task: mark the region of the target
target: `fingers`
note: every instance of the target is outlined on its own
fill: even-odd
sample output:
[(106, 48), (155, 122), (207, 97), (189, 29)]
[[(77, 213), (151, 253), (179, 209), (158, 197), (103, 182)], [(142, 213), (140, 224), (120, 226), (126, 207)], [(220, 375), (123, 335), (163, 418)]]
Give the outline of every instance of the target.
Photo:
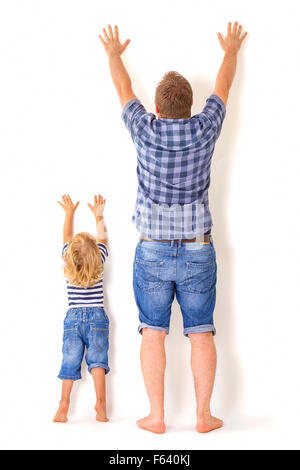
[(58, 203), (65, 209), (71, 209), (76, 210), (79, 204), (79, 201), (74, 205), (70, 196), (71, 195), (64, 194), (62, 197), (62, 204), (59, 200)]
[(103, 199), (103, 197), (99, 194), (97, 195), (95, 195), (94, 198), (94, 204), (97, 205), (101, 203)]
[(231, 22), (229, 22), (227, 26), (227, 36), (230, 36), (231, 34)]
[(98, 36), (103, 45), (106, 46), (107, 45), (106, 40), (105, 42), (103, 38), (100, 33)]
[(114, 33), (111, 26), (110, 23), (107, 28), (107, 31), (104, 27), (102, 30), (104, 38), (104, 40), (100, 33), (98, 36), (101, 41), (102, 41), (103, 45), (107, 45), (108, 42), (117, 41), (119, 41), (119, 33), (118, 28), (116, 25), (114, 28)]
[(103, 204), (103, 196), (100, 194), (98, 194), (97, 198), (97, 202), (99, 205)]
[(68, 205), (70, 202), (70, 197), (67, 195), (63, 195), (62, 198), (64, 205)]
[(71, 197), (68, 195), (64, 195), (65, 200), (65, 204), (68, 205), (73, 206), (73, 203)]
[[(114, 30), (110, 24), (107, 27), (107, 29), (105, 28), (102, 29), (102, 36), (100, 33), (98, 36), (101, 41), (103, 45), (107, 45), (107, 43), (112, 42), (119, 42), (119, 33), (118, 26), (116, 25), (114, 26)], [(124, 44), (124, 46), (126, 42), (126, 48), (130, 41), (128, 39)]]
[(130, 39), (128, 39), (123, 43), (122, 48), (122, 54), (124, 51), (127, 47), (130, 42)]
[(99, 194), (94, 196), (94, 206), (100, 206), (105, 205), (106, 200), (105, 200), (101, 194)]
[(108, 32), (109, 38), (112, 42), (113, 40), (114, 39), (111, 25), (108, 25)]
[(240, 42), (241, 44), (247, 35), (247, 32), (245, 32), (240, 39)]
[[(74, 205), (70, 196), (66, 194), (62, 196), (62, 201), (64, 202), (57, 201), (59, 205), (65, 209), (68, 207), (73, 206), (74, 211), (75, 211), (80, 203), (80, 201), (77, 201), (75, 205)], [(92, 205), (88, 203), (87, 204), (92, 211), (94, 211), (96, 206), (103, 205), (105, 205), (106, 200), (105, 200), (101, 194), (99, 194), (94, 196), (94, 205)]]
[[(243, 27), (241, 27), (243, 26), (236, 21), (235, 21), (233, 25), (233, 27), (231, 22), (228, 23), (227, 28), (227, 36), (225, 40), (231, 36), (234, 39), (238, 39), (241, 44), (247, 35), (247, 32), (245, 32), (241, 37)], [(222, 37), (219, 32), (218, 35), (218, 37), (221, 45), (222, 47)]]
[(242, 29), (242, 25), (239, 25), (237, 31), (237, 37), (239, 38), (241, 34)]
[(108, 42), (109, 42), (109, 37), (107, 33), (105, 28), (102, 29), (102, 30), (104, 37), (105, 41)]
[(224, 44), (224, 40), (221, 34), (219, 33), (218, 32), (217, 36), (219, 40), (221, 47), (223, 47), (225, 43)]
[(114, 28), (114, 33), (116, 41), (119, 41), (119, 34), (118, 27), (117, 24)]

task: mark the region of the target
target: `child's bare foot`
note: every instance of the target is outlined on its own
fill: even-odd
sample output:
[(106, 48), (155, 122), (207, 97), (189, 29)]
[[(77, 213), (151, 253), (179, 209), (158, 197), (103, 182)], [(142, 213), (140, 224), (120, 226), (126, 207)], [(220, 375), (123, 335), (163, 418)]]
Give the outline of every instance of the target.
[(109, 420), (106, 415), (106, 406), (99, 402), (97, 402), (95, 406), (95, 410), (97, 414), (96, 416), (96, 420), (102, 422), (108, 422)]
[(223, 425), (223, 421), (214, 417), (210, 414), (206, 414), (201, 417), (198, 417), (198, 421), (196, 427), (197, 432), (202, 433), (206, 433), (222, 427)]
[(59, 406), (59, 407), (53, 420), (53, 422), (58, 422), (63, 423), (67, 422), (67, 415), (69, 407), (69, 402), (67, 401), (61, 400)]
[(154, 420), (150, 415), (146, 417), (141, 419), (136, 422), (137, 426), (142, 429), (158, 434), (162, 434), (166, 431), (166, 427), (163, 420)]

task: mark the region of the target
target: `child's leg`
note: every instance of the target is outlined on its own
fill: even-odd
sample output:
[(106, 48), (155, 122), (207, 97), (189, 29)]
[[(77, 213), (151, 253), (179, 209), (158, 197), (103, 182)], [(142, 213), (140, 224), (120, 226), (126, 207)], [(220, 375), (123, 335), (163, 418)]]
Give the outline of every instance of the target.
[(94, 382), (95, 389), (96, 395), (96, 401), (95, 410), (97, 414), (96, 417), (97, 421), (105, 422), (109, 421), (106, 415), (106, 401), (105, 378), (105, 369), (97, 367), (91, 369), (91, 374), (93, 378)]
[(67, 421), (67, 415), (69, 407), (70, 400), (70, 396), (74, 381), (72, 380), (63, 380), (62, 383), (62, 388), (60, 404), (56, 414), (53, 420), (55, 422), (62, 422), (62, 423)]
[(55, 422), (67, 422), (67, 416), (70, 400), (70, 396), (74, 381), (81, 379), (81, 365), (84, 353), (84, 349), (85, 345), (82, 336), (82, 329), (81, 312), (76, 309), (70, 309), (67, 313), (64, 322), (63, 349), (63, 358), (61, 368), (58, 376), (62, 381), (62, 388), (60, 404), (54, 419)]

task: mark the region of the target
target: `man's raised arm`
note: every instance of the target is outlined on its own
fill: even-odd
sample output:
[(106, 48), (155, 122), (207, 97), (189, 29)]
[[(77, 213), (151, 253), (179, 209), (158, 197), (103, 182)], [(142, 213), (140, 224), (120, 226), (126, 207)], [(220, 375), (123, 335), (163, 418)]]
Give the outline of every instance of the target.
[(242, 36), (242, 26), (235, 22), (233, 26), (229, 22), (227, 28), (227, 36), (223, 39), (222, 35), (218, 32), (218, 37), (221, 47), (225, 51), (225, 55), (217, 76), (214, 94), (221, 98), (226, 105), (228, 97), (229, 91), (231, 87), (235, 74), (237, 61), (237, 55), (242, 43), (245, 38), (247, 34), (246, 31)]
[(111, 26), (109, 25), (107, 29), (103, 28), (103, 37), (99, 33), (99, 38), (101, 41), (108, 56), (111, 75), (114, 84), (120, 100), (123, 109), (128, 101), (137, 98), (132, 89), (131, 80), (121, 58), (122, 54), (128, 45), (130, 41), (128, 38), (122, 45), (119, 39), (119, 34), (117, 25), (114, 28), (114, 33)]

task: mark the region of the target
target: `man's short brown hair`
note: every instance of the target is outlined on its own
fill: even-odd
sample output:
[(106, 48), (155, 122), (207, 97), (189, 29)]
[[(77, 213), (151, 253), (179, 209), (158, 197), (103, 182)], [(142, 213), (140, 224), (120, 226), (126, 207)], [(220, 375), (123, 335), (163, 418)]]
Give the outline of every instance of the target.
[(160, 116), (164, 118), (174, 119), (187, 118), (191, 117), (191, 109), (193, 98), (192, 88), (188, 81), (181, 75), (174, 71), (166, 73), (156, 88), (155, 97), (155, 101), (158, 108)]

